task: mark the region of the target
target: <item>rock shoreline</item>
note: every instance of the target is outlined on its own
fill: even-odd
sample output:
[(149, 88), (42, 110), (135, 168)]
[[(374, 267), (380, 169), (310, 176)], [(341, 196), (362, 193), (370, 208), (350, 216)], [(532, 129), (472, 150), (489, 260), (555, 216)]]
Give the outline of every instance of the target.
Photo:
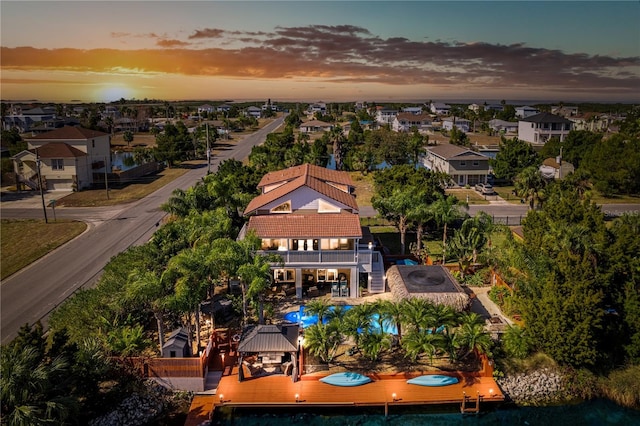
[(570, 397), (566, 377), (556, 370), (545, 368), (525, 374), (519, 374), (502, 378), (497, 378), (496, 381), (506, 396), (512, 401), (520, 405), (542, 405), (567, 401)]

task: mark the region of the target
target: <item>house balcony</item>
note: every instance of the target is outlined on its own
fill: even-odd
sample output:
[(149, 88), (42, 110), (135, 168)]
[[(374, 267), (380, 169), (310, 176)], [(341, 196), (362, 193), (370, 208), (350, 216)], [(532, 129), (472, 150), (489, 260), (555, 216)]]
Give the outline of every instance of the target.
[(285, 265), (292, 265), (335, 264), (356, 265), (360, 260), (361, 264), (367, 258), (370, 263), (371, 255), (371, 251), (366, 252), (351, 250), (315, 250), (299, 251), (291, 250), (287, 251), (273, 250), (259, 251), (260, 254), (269, 254), (281, 256)]

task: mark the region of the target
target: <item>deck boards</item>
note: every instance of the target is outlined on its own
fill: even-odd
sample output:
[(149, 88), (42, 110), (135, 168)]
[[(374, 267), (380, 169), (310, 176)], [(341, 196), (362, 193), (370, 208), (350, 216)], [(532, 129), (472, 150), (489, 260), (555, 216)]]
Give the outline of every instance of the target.
[[(277, 375), (254, 378), (239, 382), (236, 367), (230, 375), (222, 377), (217, 390), (217, 395), (199, 395), (198, 403), (202, 405), (201, 398), (206, 397), (208, 406), (214, 407), (221, 404), (237, 407), (333, 406), (371, 406), (400, 405), (445, 404), (461, 404), (465, 395), (473, 402), (480, 396), (486, 402), (504, 402), (504, 396), (493, 378), (487, 377), (461, 376), (459, 383), (440, 387), (432, 387), (407, 384), (405, 379), (388, 379), (376, 380), (367, 384), (355, 387), (345, 387), (333, 386), (308, 377), (293, 384), (290, 376)], [(295, 394), (299, 394), (299, 403), (295, 401)], [(397, 400), (393, 401), (392, 394), (396, 393)], [(200, 422), (208, 419), (200, 417)], [(198, 423), (185, 423), (190, 426)], [(220, 394), (224, 402), (220, 403)]]

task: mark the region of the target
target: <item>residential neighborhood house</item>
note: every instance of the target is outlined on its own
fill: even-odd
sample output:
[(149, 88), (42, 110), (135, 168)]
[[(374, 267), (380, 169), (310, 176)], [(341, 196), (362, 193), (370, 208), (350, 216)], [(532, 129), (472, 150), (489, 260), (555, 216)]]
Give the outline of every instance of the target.
[(521, 119), (518, 123), (518, 138), (533, 144), (543, 144), (552, 138), (557, 138), (561, 142), (564, 140), (572, 129), (572, 121), (560, 116), (545, 112)]
[(329, 131), (333, 129), (334, 125), (330, 123), (322, 121), (316, 120), (311, 120), (306, 122), (305, 122), (300, 125), (300, 131), (303, 133), (313, 133), (318, 132)]
[(392, 129), (397, 132), (408, 132), (414, 127), (421, 132), (433, 131), (432, 120), (429, 114), (424, 113), (416, 114), (408, 112), (400, 112), (393, 120), (392, 125)]
[(28, 149), (19, 153), (12, 158), (16, 175), (16, 182), (20, 185), (25, 185), (33, 189), (38, 189), (40, 179), (45, 190), (78, 190), (90, 187), (93, 183), (93, 173), (104, 173), (106, 166), (106, 171), (111, 172), (110, 134), (78, 127), (66, 126), (61, 128), (26, 139)]
[(319, 290), (329, 292), (333, 298), (360, 297), (362, 288), (371, 293), (385, 292), (384, 269), (381, 253), (373, 250), (373, 241), (368, 229), (360, 226), (357, 203), (353, 194), (354, 186), (349, 174), (309, 164), (297, 166), (266, 174), (257, 186), (262, 193), (249, 203), (244, 213), (251, 217), (241, 232), (240, 239), (252, 231), (260, 238), (263, 252), (281, 255), (283, 264), (272, 266), (274, 287), (280, 288), (289, 296), (300, 298), (317, 295)]
[(454, 185), (462, 186), (469, 185), (473, 186), (479, 183), (487, 183), (487, 179), (489, 174), (489, 157), (464, 147), (451, 144), (442, 144), (434, 146), (427, 147), (427, 153), (424, 158), (423, 163), (427, 169), (439, 172), (444, 172), (450, 175)]
[(463, 118), (457, 117), (447, 117), (442, 120), (442, 127), (444, 130), (451, 131), (455, 127), (460, 130), (466, 133), (470, 131), (470, 127), (471, 121)]
[(521, 106), (515, 108), (515, 113), (516, 117), (525, 118), (539, 113), (539, 112), (536, 108), (528, 106)]

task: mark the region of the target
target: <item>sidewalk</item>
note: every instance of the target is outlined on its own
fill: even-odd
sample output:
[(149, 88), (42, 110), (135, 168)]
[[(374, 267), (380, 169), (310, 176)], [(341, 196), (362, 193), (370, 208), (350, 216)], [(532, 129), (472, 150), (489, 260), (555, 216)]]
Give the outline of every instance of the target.
[[(8, 209), (12, 208), (16, 209), (33, 208), (42, 208), (42, 197), (39, 191), (30, 190), (28, 191), (15, 191), (4, 187), (0, 189), (0, 205), (2, 209)], [(43, 193), (45, 206), (49, 206), (49, 203), (53, 200), (57, 200), (66, 196), (72, 193), (72, 191), (47, 191)]]

